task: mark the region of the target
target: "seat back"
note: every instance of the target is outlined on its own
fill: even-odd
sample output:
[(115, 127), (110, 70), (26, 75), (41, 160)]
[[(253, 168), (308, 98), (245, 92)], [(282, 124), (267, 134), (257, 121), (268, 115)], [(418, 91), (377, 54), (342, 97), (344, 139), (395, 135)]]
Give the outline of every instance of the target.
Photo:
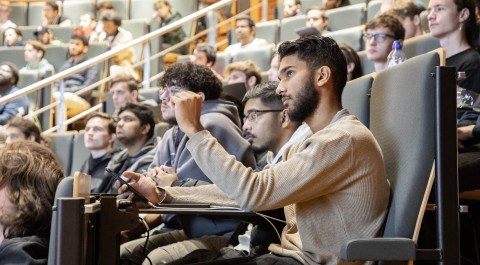
[(326, 33), (325, 32), (324, 36), (329, 37), (333, 39), (338, 43), (344, 43), (348, 45), (357, 51), (363, 50), (363, 41), (362, 37), (363, 33), (363, 26), (355, 26), (357, 27), (353, 27)]
[(43, 2), (31, 2), (28, 4), (27, 17), (27, 25), (38, 26), (38, 25), (42, 25), (42, 14), (43, 6), (46, 4)]
[[(144, 19), (136, 19), (132, 20), (123, 20), (122, 23), (121, 27), (126, 30), (132, 33), (133, 39), (139, 38), (140, 37), (148, 33), (147, 21)], [(141, 61), (144, 55), (143, 53), (144, 51), (144, 46), (146, 45), (141, 44), (134, 46), (135, 59), (135, 63)]]
[(63, 13), (61, 13), (70, 19), (71, 19), (73, 24), (78, 25), (79, 25), (80, 20), (80, 16), (84, 14), (85, 13), (94, 11), (93, 10), (93, 1), (63, 1)]
[(374, 78), (375, 73), (367, 76), (361, 77), (348, 82), (345, 87), (342, 94), (342, 104), (344, 108), (348, 109), (350, 113), (354, 115), (368, 128), (370, 125), (370, 92)]
[(26, 63), (24, 59), (24, 47), (22, 46), (17, 46), (13, 47), (0, 47), (0, 57), (2, 62), (7, 61), (12, 63), (16, 65), (19, 69), (25, 66), (27, 64)]
[[(35, 70), (24, 70), (19, 72), (19, 80), (17, 84), (18, 88), (24, 88), (39, 81), (41, 78), (39, 71)], [(29, 102), (29, 112), (31, 112), (35, 110), (41, 106), (41, 93), (42, 89), (34, 91), (28, 94), (27, 95)]]
[(367, 58), (367, 54), (366, 51), (361, 51), (357, 53), (360, 59), (361, 64), (362, 68), (362, 75), (366, 75), (376, 71), (375, 70), (374, 63)]
[(70, 172), (72, 162), (73, 144), (75, 133), (73, 132), (65, 132), (61, 133), (54, 133), (46, 135), (51, 139), (51, 143), (50, 143), (52, 151), (54, 152), (61, 164), (66, 175)]
[(81, 131), (79, 132), (78, 132), (74, 139), (73, 143), (72, 158), (72, 163), (69, 175), (73, 176), (75, 172), (80, 170), (84, 162), (89, 158), (90, 152), (85, 146), (84, 142), (85, 132), (86, 131)]
[(27, 40), (35, 40), (37, 39), (35, 35), (34, 34), (35, 31), (37, 30), (38, 26), (19, 26), (20, 31), (21, 29), (22, 35), (22, 40), (26, 41)]
[(302, 16), (298, 16), (286, 18), (281, 20), (280, 33), (280, 41), (285, 41), (289, 40), (296, 39), (299, 37), (296, 33), (296, 29), (300, 28), (305, 27), (306, 23), (306, 16), (304, 15), (300, 15)]
[(26, 12), (26, 7), (25, 3), (10, 3), (12, 10), (8, 18), (18, 26), (22, 26), (26, 25), (27, 22), (26, 21), (27, 17)]
[(217, 52), (216, 57), (216, 61), (214, 65), (213, 64), (213, 69), (218, 73), (223, 76), (223, 72), (227, 65), (231, 62), (231, 58), (229, 54), (227, 53), (221, 52)]
[[(153, 4), (157, 1), (155, 0), (130, 0), (130, 19), (141, 19), (150, 20), (152, 17), (152, 13), (154, 12), (153, 8)], [(146, 12), (146, 10), (151, 10), (151, 12)], [(188, 14), (181, 14), (185, 16)]]
[(74, 31), (74, 27), (72, 26), (49, 26), (49, 29), (51, 29), (53, 33), (54, 39), (59, 41), (65, 44), (67, 44), (69, 43)]
[(372, 19), (379, 13), (381, 5), (381, 0), (371, 0), (373, 1), (369, 1), (367, 7), (367, 15), (366, 22), (370, 21)]
[(251, 60), (255, 62), (259, 67), (262, 71), (267, 71), (270, 67), (270, 63), (273, 51), (272, 46), (268, 45), (269, 46), (265, 46), (254, 48), (244, 49), (240, 49), (233, 58), (233, 62), (243, 61), (247, 60)]
[(414, 236), (421, 220), (429, 193), (430, 178), (435, 157), (435, 78), (429, 74), (435, 71), (434, 67), (444, 64), (442, 57), (436, 51), (412, 58), (401, 64), (389, 68), (377, 74), (372, 86), (370, 116), (370, 129), (377, 140), (383, 152), (386, 170), (391, 188), (391, 199), (383, 237), (394, 237), (409, 238), (415, 240)]
[(331, 9), (326, 12), (328, 16), (328, 27), (330, 31), (335, 31), (351, 27), (362, 25), (364, 20), (364, 15), (366, 7), (366, 3), (361, 3), (363, 4), (350, 5), (343, 7)]
[[(99, 55), (107, 51), (107, 48), (105, 44), (103, 43), (89, 43), (89, 45), (88, 50), (86, 54), (90, 59)], [(98, 63), (98, 68), (99, 80), (103, 79), (103, 76), (106, 69), (105, 68), (105, 61), (101, 61), (103, 62)]]
[(61, 67), (67, 59), (68, 53), (68, 46), (64, 45), (59, 46), (55, 45), (47, 45), (45, 53), (44, 58), (48, 60), (49, 63), (53, 65), (56, 73), (58, 72)]
[[(57, 265), (56, 258), (56, 249), (57, 241), (56, 243), (57, 235), (57, 212), (55, 209), (52, 213), (51, 229), (50, 234), (49, 248), (48, 261), (48, 265)], [(73, 197), (73, 191), (74, 177), (66, 177), (61, 181), (57, 187), (55, 194), (54, 203), (54, 207), (57, 206), (57, 199), (63, 197)]]
[(432, 51), (441, 47), (440, 44), (439, 39), (434, 37), (429, 34), (424, 35), (415, 37), (405, 40), (402, 49), (404, 52), (407, 58), (411, 58), (415, 56), (419, 55)]

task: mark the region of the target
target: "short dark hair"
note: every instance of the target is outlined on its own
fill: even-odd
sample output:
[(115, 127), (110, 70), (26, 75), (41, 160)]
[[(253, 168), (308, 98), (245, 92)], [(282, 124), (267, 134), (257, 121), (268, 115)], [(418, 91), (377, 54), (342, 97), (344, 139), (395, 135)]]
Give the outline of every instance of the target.
[(467, 20), (465, 22), (465, 33), (467, 41), (470, 46), (474, 48), (478, 46), (477, 42), (478, 34), (475, 11), (475, 4), (474, 0), (453, 0), (453, 1), (457, 8), (457, 12), (459, 12), (465, 8), (469, 9), (469, 16)]
[(85, 119), (85, 124), (87, 124), (90, 119), (96, 118), (100, 118), (104, 120), (108, 121), (107, 127), (109, 134), (113, 134), (116, 133), (116, 124), (114, 119), (113, 118), (113, 117), (106, 113), (96, 112), (88, 115)]
[(104, 9), (113, 10), (114, 8), (114, 7), (110, 2), (106, 1), (101, 3), (96, 6), (96, 10), (98, 11), (103, 8)]
[(113, 21), (113, 22), (116, 26), (120, 27), (122, 23), (122, 16), (113, 10), (108, 9), (103, 11), (100, 16), (100, 21), (104, 22)]
[(13, 85), (16, 85), (18, 83), (19, 77), (19, 71), (17, 66), (11, 62), (5, 61), (1, 63), (0, 62), (0, 66), (3, 65), (7, 65), (11, 69), (14, 80)]
[(59, 10), (59, 8), (55, 1), (49, 1), (51, 2), (47, 2), (44, 4), (50, 6), (53, 10), (58, 12)]
[(84, 46), (88, 46), (88, 42), (87, 38), (83, 35), (79, 35), (75, 34), (71, 36), (71, 40), (80, 40), (83, 44)]
[(5, 39), (5, 32), (9, 29), (13, 29), (17, 35), (23, 37), (22, 33), (19, 27), (17, 26), (15, 27), (10, 27), (6, 28), (3, 32), (4, 37)]
[(247, 91), (243, 98), (242, 103), (244, 106), (248, 100), (252, 99), (259, 98), (263, 104), (268, 105), (273, 107), (284, 108), (281, 95), (275, 93), (279, 83), (278, 81), (267, 81), (269, 82), (264, 82), (255, 86), (251, 89)]
[(138, 80), (132, 76), (128, 74), (124, 74), (120, 73), (115, 75), (110, 82), (110, 87), (117, 83), (126, 82), (127, 84), (127, 86), (130, 92), (134, 91), (138, 91), (139, 89), (140, 84)]
[(215, 48), (207, 43), (201, 43), (196, 46), (197, 53), (198, 52), (204, 52), (206, 55), (207, 59), (207, 63), (212, 61), (212, 65), (215, 64), (216, 60), (216, 52)]
[(255, 27), (255, 23), (253, 19), (249, 16), (244, 14), (240, 15), (239, 14), (236, 18), (236, 21), (243, 20), (247, 20), (250, 28)]
[(362, 68), (360, 59), (357, 53), (353, 48), (348, 45), (344, 43), (340, 43), (339, 46), (346, 59), (347, 65), (350, 63), (354, 63), (355, 67), (352, 72), (352, 74), (351, 79), (355, 79), (361, 76), (362, 76)]
[(27, 138), (33, 136), (35, 137), (35, 142), (46, 145), (49, 141), (43, 137), (42, 136), (38, 127), (33, 121), (19, 117), (14, 117), (13, 119), (9, 120), (6, 126), (7, 127), (14, 127), (20, 130), (23, 135)]
[(46, 233), (50, 231), (53, 204), (55, 192), (59, 183), (64, 176), (63, 171), (57, 160), (55, 155), (48, 147), (32, 141), (21, 141), (5, 145), (0, 154), (0, 187), (7, 187), (10, 193), (8, 199), (18, 210), (18, 216), (11, 218), (4, 216), (0, 216), (0, 221), (4, 227), (3, 231), (5, 238), (23, 237)]
[(403, 26), (399, 20), (394, 16), (387, 14), (383, 14), (367, 22), (365, 26), (365, 32), (369, 29), (374, 29), (379, 27), (383, 27), (387, 28), (393, 33), (394, 37), (395, 40), (399, 40), (404, 39), (405, 35), (405, 30)]
[(187, 62), (188, 63), (178, 63), (171, 66), (165, 70), (163, 77), (159, 80), (159, 85), (164, 88), (172, 86), (181, 87), (196, 93), (201, 92), (205, 94), (205, 100), (218, 99), (223, 89), (222, 84), (213, 71), (208, 67)]
[(153, 136), (154, 132), (155, 124), (153, 113), (153, 111), (149, 108), (145, 106), (137, 104), (131, 103), (127, 103), (127, 104), (120, 108), (119, 115), (123, 112), (125, 111), (129, 111), (133, 113), (140, 121), (141, 125), (145, 125), (148, 124), (150, 125), (150, 129), (148, 133), (148, 138), (149, 140)]
[(305, 36), (295, 40), (283, 42), (278, 48), (278, 52), (280, 56), (280, 62), (285, 56), (297, 55), (298, 59), (305, 62), (311, 71), (318, 69), (323, 66), (326, 66), (330, 68), (333, 82), (334, 90), (337, 99), (341, 104), (341, 96), (347, 80), (347, 66), (345, 57), (336, 42), (332, 39), (328, 37), (310, 35), (312, 36)]

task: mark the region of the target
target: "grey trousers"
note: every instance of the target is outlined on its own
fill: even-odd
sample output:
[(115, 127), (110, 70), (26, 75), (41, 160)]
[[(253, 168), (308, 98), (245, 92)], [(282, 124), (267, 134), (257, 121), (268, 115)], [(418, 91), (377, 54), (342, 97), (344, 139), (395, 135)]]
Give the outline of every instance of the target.
[(189, 239), (182, 230), (175, 230), (173, 231), (154, 235), (150, 237), (145, 249), (145, 254), (144, 253), (144, 249), (146, 238), (142, 238), (125, 243), (120, 246), (120, 259), (126, 259), (136, 264), (150, 264), (145, 255), (146, 253), (153, 264), (162, 264), (174, 261), (181, 258), (195, 250), (203, 249), (218, 252), (219, 250), (227, 245), (229, 239), (221, 236), (206, 236), (199, 238)]

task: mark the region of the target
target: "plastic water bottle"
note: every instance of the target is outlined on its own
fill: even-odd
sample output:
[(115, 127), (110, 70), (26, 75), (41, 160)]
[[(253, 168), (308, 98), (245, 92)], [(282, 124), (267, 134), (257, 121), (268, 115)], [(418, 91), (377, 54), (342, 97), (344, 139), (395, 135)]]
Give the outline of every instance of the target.
[(402, 47), (399, 40), (395, 40), (392, 46), (392, 50), (390, 53), (387, 58), (387, 63), (388, 61), (387, 67), (390, 67), (399, 64), (403, 62), (407, 59), (403, 51), (402, 52)]

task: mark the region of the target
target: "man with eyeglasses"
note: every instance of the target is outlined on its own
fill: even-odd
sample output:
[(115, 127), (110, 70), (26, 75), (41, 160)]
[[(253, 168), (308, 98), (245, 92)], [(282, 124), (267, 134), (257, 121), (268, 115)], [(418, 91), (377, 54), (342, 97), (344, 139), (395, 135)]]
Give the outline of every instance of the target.
[[(372, 133), (355, 117), (342, 107), (341, 96), (347, 80), (347, 66), (345, 57), (334, 40), (328, 37), (308, 36), (282, 43), (278, 50), (280, 56), (279, 85), (276, 91), (281, 97), (290, 119), (297, 122), (306, 122), (313, 132), (306, 139), (286, 149), (282, 155), (282, 161), (257, 172), (236, 162), (203, 127), (199, 120), (202, 97), (192, 92), (179, 93), (171, 99), (179, 126), (189, 138), (186, 146), (197, 164), (215, 184), (199, 186), (194, 188), (172, 187), (157, 187), (153, 180), (132, 172), (125, 172), (124, 176), (133, 180), (132, 185), (154, 204), (162, 202), (206, 202), (216, 205), (238, 206), (248, 211), (256, 212), (284, 207), (286, 225), (282, 232), (280, 244), (271, 244), (268, 249), (271, 253), (262, 255), (249, 261), (238, 264), (343, 264), (339, 254), (342, 243), (352, 238), (371, 238), (381, 235), (389, 200), (389, 186), (386, 176), (382, 153)], [(118, 185), (120, 198), (133, 199), (135, 195), (127, 190), (126, 185)]]
[[(217, 138), (226, 151), (245, 166), (255, 168), (256, 162), (249, 144), (242, 136), (240, 119), (236, 104), (219, 98), (222, 91), (222, 84), (212, 71), (206, 66), (189, 63), (178, 63), (166, 69), (158, 84), (162, 87), (160, 98), (162, 102), (161, 107), (163, 120), (173, 126), (164, 135), (157, 148), (149, 153), (154, 156), (147, 175), (162, 185), (188, 187), (213, 183), (199, 167), (186, 148), (186, 143), (189, 139), (184, 132), (179, 129), (176, 120), (176, 112), (170, 101), (172, 97), (181, 92), (190, 91), (202, 97), (202, 112), (200, 118), (202, 124), (213, 135)], [(219, 218), (212, 216), (200, 216), (194, 215), (180, 216), (166, 214), (162, 216), (154, 215), (145, 216), (145, 220), (151, 228), (164, 224), (162, 230), (168, 232), (151, 236), (149, 240), (149, 246), (146, 251), (153, 264), (160, 264), (175, 260), (197, 249), (206, 249), (217, 251), (221, 248), (226, 246), (233, 232), (238, 226), (238, 220)], [(140, 265), (146, 259), (143, 250), (145, 239), (138, 239), (121, 245), (120, 256)], [(127, 237), (131, 238), (142, 232), (143, 226), (137, 229), (122, 233)]]
[(256, 31), (255, 23), (252, 18), (246, 15), (239, 15), (236, 19), (235, 29), (235, 33), (238, 40), (238, 43), (233, 44), (228, 46), (225, 50), (225, 52), (230, 54), (231, 56), (235, 56), (237, 52), (241, 49), (254, 48), (269, 44), (266, 40), (255, 37)]
[(392, 49), (392, 46), (395, 40), (403, 40), (405, 35), (405, 30), (402, 24), (396, 17), (387, 14), (383, 14), (369, 21), (365, 26), (365, 32), (363, 38), (365, 42), (365, 49), (367, 53), (367, 58), (374, 63), (375, 71), (379, 72), (387, 68), (387, 58)]

